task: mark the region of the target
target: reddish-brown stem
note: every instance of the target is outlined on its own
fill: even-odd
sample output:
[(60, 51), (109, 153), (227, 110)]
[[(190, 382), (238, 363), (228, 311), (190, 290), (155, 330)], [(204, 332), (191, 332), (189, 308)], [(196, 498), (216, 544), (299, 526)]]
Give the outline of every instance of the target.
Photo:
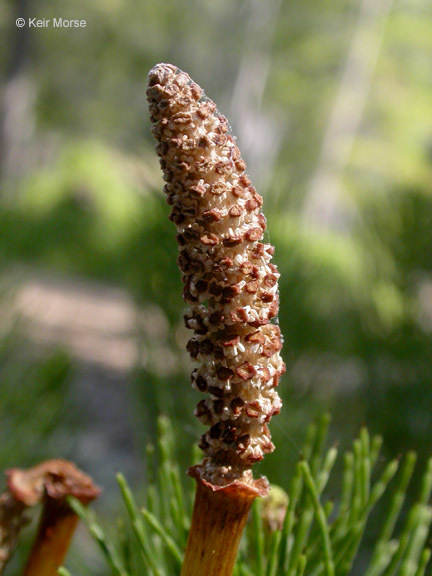
[(22, 576), (56, 576), (58, 569), (62, 564), (65, 557), (78, 522), (78, 518), (68, 505), (64, 502), (46, 498), (36, 538), (34, 542), (33, 547)]
[(191, 528), (189, 534), (181, 576), (232, 576), (234, 566), (241, 537), (253, 500), (258, 496), (266, 495), (268, 490), (267, 480), (263, 479), (254, 481), (252, 485), (239, 481), (233, 482), (225, 486), (215, 486), (201, 478), (199, 472), (199, 466), (191, 469), (190, 474), (197, 478), (197, 486)]

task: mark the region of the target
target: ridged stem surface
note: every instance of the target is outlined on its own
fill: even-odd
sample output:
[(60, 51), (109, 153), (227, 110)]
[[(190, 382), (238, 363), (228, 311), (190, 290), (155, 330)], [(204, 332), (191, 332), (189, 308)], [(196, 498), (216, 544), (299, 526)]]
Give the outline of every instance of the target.
[(259, 492), (240, 483), (218, 490), (204, 482), (198, 480), (192, 521), (181, 576), (231, 576), (232, 574), (242, 533), (253, 501)]

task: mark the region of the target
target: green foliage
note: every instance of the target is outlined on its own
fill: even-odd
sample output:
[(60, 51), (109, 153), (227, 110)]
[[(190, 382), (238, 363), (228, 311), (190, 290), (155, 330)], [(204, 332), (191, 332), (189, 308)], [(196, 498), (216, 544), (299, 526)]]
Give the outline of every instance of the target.
[(73, 429), (74, 414), (68, 399), (72, 368), (71, 362), (67, 354), (60, 350), (54, 351), (41, 359), (31, 361), (22, 354), (23, 344), (12, 335), (0, 341), (0, 369), (1, 373), (0, 392), (1, 397), (0, 408), (0, 436), (2, 440), (2, 449), (0, 453), (0, 469), (16, 466), (27, 466), (34, 465), (44, 459), (52, 457), (53, 452), (57, 454), (61, 443), (64, 456), (71, 447), (66, 444), (66, 431)]
[(183, 551), (186, 544), (193, 497), (192, 489), (186, 492), (182, 485), (180, 468), (175, 458), (176, 449), (173, 430), (167, 418), (159, 418), (158, 463), (153, 462), (153, 447), (148, 447), (149, 474), (158, 474), (149, 484), (146, 497), (146, 504), (143, 509), (138, 505), (125, 479), (120, 473), (117, 477), (128, 518), (117, 523), (114, 540), (110, 540), (104, 530), (95, 519), (91, 511), (87, 510), (76, 501), (71, 499), (71, 505), (85, 522), (103, 554), (112, 574), (116, 576), (128, 576), (142, 574), (165, 576), (180, 572)]
[[(427, 543), (432, 519), (431, 495), (432, 487), (432, 458), (423, 475), (415, 502), (404, 506), (406, 492), (414, 471), (416, 456), (411, 451), (405, 458), (383, 462), (380, 455), (382, 440), (377, 436), (371, 438), (365, 427), (351, 447), (343, 456), (343, 469), (337, 498), (329, 499), (326, 488), (338, 456), (337, 447), (325, 448), (329, 418), (325, 417), (310, 427), (301, 457), (288, 484), (288, 504), (279, 526), (268, 523), (268, 507), (260, 499), (256, 501), (241, 544), (234, 576), (346, 576), (351, 573), (366, 576), (418, 576), (425, 575), (431, 553)], [(110, 572), (113, 576), (166, 576), (180, 573), (191, 513), (193, 494), (192, 480), (185, 489), (181, 482), (172, 428), (167, 417), (159, 421), (158, 462), (155, 477), (149, 485), (144, 507), (138, 504), (123, 476), (118, 474), (118, 481), (126, 510), (126, 519), (118, 523), (116, 533), (110, 538), (92, 513), (73, 499), (70, 504), (86, 524), (102, 552)], [(360, 545), (366, 530), (371, 530), (377, 535), (369, 558), (365, 558)], [(377, 509), (381, 519), (377, 530)], [(372, 513), (376, 519), (368, 521)], [(154, 453), (150, 450), (150, 463)]]

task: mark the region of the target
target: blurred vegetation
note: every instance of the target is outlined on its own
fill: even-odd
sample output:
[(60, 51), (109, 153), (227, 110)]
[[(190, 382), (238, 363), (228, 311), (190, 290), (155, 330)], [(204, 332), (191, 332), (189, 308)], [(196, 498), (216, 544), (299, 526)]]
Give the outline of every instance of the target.
[(2, 469), (38, 463), (42, 460), (52, 457), (62, 443), (65, 456), (71, 452), (71, 444), (67, 439), (74, 429), (74, 417), (69, 393), (72, 371), (70, 360), (65, 353), (59, 350), (37, 361), (30, 362), (28, 357), (24, 365), (17, 349), (17, 343), (8, 338), (2, 340), (0, 352), (0, 368), (2, 377), (0, 415), (0, 436), (3, 440), (0, 455), (0, 465)]
[[(0, 262), (5, 273), (18, 264), (70, 278), (90, 279), (123, 287), (141, 307), (153, 306), (168, 327), (159, 343), (143, 331), (140, 342), (147, 362), (129, 374), (132, 413), (138, 444), (143, 447), (154, 429), (157, 412), (169, 413), (182, 431), (179, 450), (183, 455), (201, 429), (190, 414), (197, 396), (189, 388), (190, 364), (185, 354), (180, 275), (176, 266), (176, 246), (148, 124), (145, 94), (146, 72), (158, 61), (172, 62), (189, 72), (228, 117), (253, 178), (263, 196), (270, 238), (276, 247), (275, 259), (280, 269), (280, 323), (285, 340), (284, 355), (288, 369), (280, 390), (286, 408), (271, 425), (277, 451), (257, 468), (286, 489), (286, 470), (294, 466), (306, 421), (324, 410), (333, 411), (333, 438), (346, 445), (363, 423), (383, 437), (385, 458), (414, 448), (423, 463), (430, 454), (432, 431), (432, 147), (432, 78), (430, 71), (432, 4), (427, 0), (332, 0), (319, 4), (311, 0), (163, 1), (149, 0), (132, 6), (113, 0), (65, 2), (61, 8), (51, 0), (0, 0), (0, 67), (2, 71), (0, 141), (1, 183), (0, 212)], [(6, 340), (2, 347), (0, 393), (2, 397), (2, 462), (5, 467), (38, 458), (39, 434), (48, 439), (63, 420), (70, 365), (62, 352), (40, 359), (26, 353), (26, 346)], [(86, 29), (17, 29), (16, 16), (86, 18)], [(27, 419), (21, 400), (12, 393), (25, 388), (26, 401), (39, 407), (34, 419)]]

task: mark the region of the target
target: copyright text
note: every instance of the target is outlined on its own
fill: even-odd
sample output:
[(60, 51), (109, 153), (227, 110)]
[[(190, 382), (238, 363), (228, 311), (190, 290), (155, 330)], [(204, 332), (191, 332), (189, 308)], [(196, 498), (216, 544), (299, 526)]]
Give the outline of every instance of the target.
[(86, 20), (56, 18), (50, 19), (44, 18), (40, 19), (36, 18), (30, 18), (26, 19), (22, 18), (16, 18), (16, 26), (21, 28), (27, 25), (30, 28), (86, 28)]

